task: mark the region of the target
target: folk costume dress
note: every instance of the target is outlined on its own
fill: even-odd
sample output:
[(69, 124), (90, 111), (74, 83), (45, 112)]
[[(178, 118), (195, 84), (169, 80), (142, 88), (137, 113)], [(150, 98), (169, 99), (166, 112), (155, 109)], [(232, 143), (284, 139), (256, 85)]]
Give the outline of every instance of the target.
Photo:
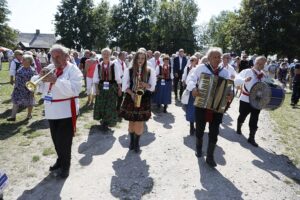
[(99, 94), (96, 96), (94, 110), (94, 120), (101, 120), (101, 123), (104, 123), (110, 126), (116, 125), (118, 115), (117, 111), (118, 89), (118, 84), (121, 84), (121, 80), (117, 70), (114, 64), (105, 64), (102, 62), (96, 66), (94, 73), (93, 82), (98, 85)]
[(158, 105), (165, 104), (163, 105), (171, 104), (171, 100), (172, 84), (171, 73), (171, 69), (170, 65), (161, 65), (156, 68), (156, 75), (160, 77), (157, 78), (157, 81), (153, 102)]
[(154, 71), (154, 70), (149, 67), (147, 67), (147, 72), (145, 77), (142, 76), (143, 72), (143, 70), (140, 75), (137, 71), (137, 74), (133, 74), (133, 68), (129, 68), (125, 69), (122, 84), (122, 91), (125, 92), (129, 87), (133, 92), (136, 90), (137, 86), (137, 76), (141, 76), (142, 77), (142, 81), (147, 83), (151, 85), (151, 88), (145, 90), (141, 100), (141, 105), (138, 109), (134, 106), (134, 102), (131, 96), (127, 93), (126, 92), (125, 97), (120, 109), (120, 116), (129, 121), (146, 121), (150, 119), (151, 115), (151, 92), (153, 92), (155, 88), (156, 82), (156, 75)]
[[(191, 91), (190, 93), (188, 103), (186, 106), (186, 120), (190, 122), (190, 123), (194, 123), (195, 121), (195, 111), (194, 102), (195, 98), (193, 96)], [(182, 81), (188, 82), (189, 76), (196, 68), (196, 67), (189, 66), (184, 69), (184, 73), (183, 76)]]
[(26, 87), (26, 82), (31, 80), (32, 77), (36, 74), (35, 69), (31, 67), (25, 68), (26, 67), (21, 67), (20, 69), (16, 71), (16, 77), (14, 89), (12, 95), (12, 102), (17, 105), (26, 107), (31, 106), (32, 106), (35, 104), (33, 92), (30, 92)]

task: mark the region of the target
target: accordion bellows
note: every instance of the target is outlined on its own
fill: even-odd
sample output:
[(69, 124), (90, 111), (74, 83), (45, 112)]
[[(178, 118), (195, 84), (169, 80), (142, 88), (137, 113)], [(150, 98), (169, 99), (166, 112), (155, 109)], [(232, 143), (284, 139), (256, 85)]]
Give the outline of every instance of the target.
[(198, 87), (200, 94), (201, 95), (195, 98), (194, 106), (211, 110), (215, 111), (213, 112), (223, 113), (226, 111), (227, 101), (227, 96), (231, 93), (233, 93), (234, 82), (231, 80), (226, 79), (222, 77), (213, 75), (213, 74), (202, 73), (200, 76), (198, 83)]

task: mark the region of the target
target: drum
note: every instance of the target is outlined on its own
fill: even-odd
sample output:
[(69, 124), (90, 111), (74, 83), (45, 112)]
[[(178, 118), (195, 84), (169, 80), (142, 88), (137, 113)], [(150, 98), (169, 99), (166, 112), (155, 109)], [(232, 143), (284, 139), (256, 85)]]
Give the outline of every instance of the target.
[(259, 110), (263, 109), (270, 110), (274, 110), (280, 107), (284, 101), (285, 97), (284, 89), (278, 85), (268, 82), (256, 82), (251, 89), (249, 97), (249, 101), (252, 107)]

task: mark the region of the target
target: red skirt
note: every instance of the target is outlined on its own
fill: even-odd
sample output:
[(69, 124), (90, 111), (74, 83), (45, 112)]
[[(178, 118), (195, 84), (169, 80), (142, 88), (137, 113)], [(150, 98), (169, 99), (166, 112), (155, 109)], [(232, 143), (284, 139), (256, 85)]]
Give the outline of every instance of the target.
[(120, 111), (120, 117), (122, 117), (126, 120), (131, 121), (147, 121), (150, 119), (151, 115), (151, 95), (149, 92), (145, 92), (145, 93), (142, 97), (141, 102), (141, 106), (138, 108), (134, 107), (134, 102), (129, 94), (127, 92), (121, 106)]

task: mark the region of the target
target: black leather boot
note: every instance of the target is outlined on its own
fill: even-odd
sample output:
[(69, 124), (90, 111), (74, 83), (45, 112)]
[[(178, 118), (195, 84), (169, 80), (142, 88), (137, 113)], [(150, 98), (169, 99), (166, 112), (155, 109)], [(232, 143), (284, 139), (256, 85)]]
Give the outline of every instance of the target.
[(130, 140), (129, 149), (132, 150), (134, 149), (134, 136), (135, 136), (134, 132), (130, 133), (129, 132), (130, 138)]
[(195, 131), (194, 123), (192, 122), (190, 122), (190, 134), (191, 136), (194, 135)]
[(209, 143), (207, 152), (206, 163), (211, 167), (216, 167), (217, 165), (214, 159), (214, 152), (216, 144), (210, 143)]
[(202, 156), (202, 150), (203, 138), (199, 139), (200, 138), (196, 138), (196, 150), (195, 154), (197, 158), (198, 156), (198, 158)]
[(256, 130), (250, 130), (249, 139), (248, 137), (248, 142), (254, 146), (256, 147), (260, 146), (256, 143), (255, 138), (255, 136)]
[(57, 159), (55, 164), (52, 166), (50, 166), (49, 171), (54, 171), (60, 168), (61, 166), (60, 161), (59, 163), (59, 159)]
[(163, 112), (166, 113), (167, 113), (167, 107), (169, 106), (165, 105), (164, 104), (164, 108)]
[(140, 138), (140, 135), (135, 135), (134, 144), (134, 150), (136, 153), (140, 152), (140, 146), (139, 142)]
[(241, 123), (237, 123), (237, 129), (236, 133), (242, 135), (242, 133), (241, 129), (243, 124)]

